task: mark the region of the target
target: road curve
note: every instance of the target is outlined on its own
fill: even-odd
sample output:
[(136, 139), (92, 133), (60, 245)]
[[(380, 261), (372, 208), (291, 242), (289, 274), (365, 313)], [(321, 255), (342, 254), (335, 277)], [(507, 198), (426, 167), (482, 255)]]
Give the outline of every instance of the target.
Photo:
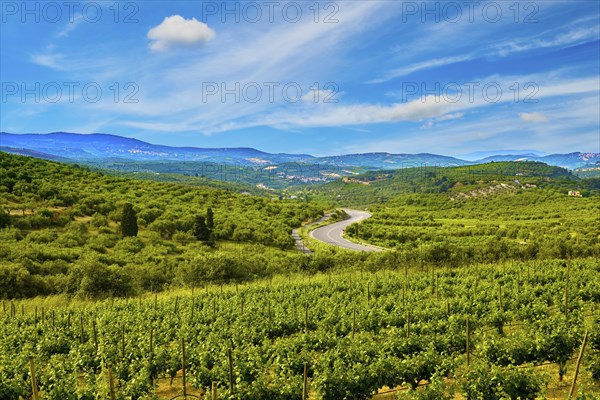
[(355, 243), (343, 238), (343, 234), (346, 227), (352, 224), (371, 217), (369, 213), (362, 211), (347, 209), (343, 209), (351, 218), (318, 228), (310, 232), (310, 236), (315, 239), (328, 244), (351, 250), (372, 252), (375, 251), (382, 251), (382, 249), (374, 246), (364, 245)]
[[(294, 239), (296, 248), (299, 251), (305, 254), (313, 254), (312, 250), (305, 246), (303, 241), (301, 237), (300, 238), (299, 229), (297, 228), (292, 230), (292, 238)], [(321, 218), (320, 219), (305, 226), (305, 227), (309, 227), (316, 224), (326, 221), (330, 216), (330, 214), (326, 214)]]

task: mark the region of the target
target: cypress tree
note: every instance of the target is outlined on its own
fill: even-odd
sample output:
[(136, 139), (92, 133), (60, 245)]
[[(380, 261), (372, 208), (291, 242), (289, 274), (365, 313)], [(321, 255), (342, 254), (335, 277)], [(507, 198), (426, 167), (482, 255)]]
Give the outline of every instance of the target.
[(125, 203), (122, 210), (121, 227), (121, 232), (123, 236), (137, 236), (138, 232), (137, 216), (132, 204), (130, 203)]
[(10, 226), (11, 222), (11, 219), (10, 214), (5, 212), (4, 210), (0, 209), (0, 228), (4, 228)]
[(193, 232), (195, 237), (200, 241), (206, 241), (210, 239), (210, 233), (211, 233), (207, 226), (205, 217), (203, 216), (197, 216), (194, 222)]
[(206, 215), (206, 225), (209, 230), (212, 230), (214, 227), (214, 216), (212, 208), (209, 207), (207, 210)]

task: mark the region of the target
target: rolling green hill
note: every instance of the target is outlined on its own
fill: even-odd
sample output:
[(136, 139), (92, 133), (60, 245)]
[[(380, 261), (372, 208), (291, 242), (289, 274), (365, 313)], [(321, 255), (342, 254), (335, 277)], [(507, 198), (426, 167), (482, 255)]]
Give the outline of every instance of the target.
[(600, 179), (580, 179), (565, 169), (537, 162), (497, 162), (493, 163), (446, 168), (440, 167), (424, 167), (382, 171), (372, 171), (351, 177), (347, 177), (314, 188), (312, 192), (316, 197), (331, 199), (344, 206), (367, 206), (373, 204), (380, 204), (393, 199), (399, 195), (414, 193), (446, 193), (450, 196), (505, 183), (520, 189), (526, 185), (535, 185), (539, 187), (550, 187), (563, 191), (566, 195), (569, 190), (580, 190), (585, 195), (600, 191)]
[[(372, 172), (326, 184), (313, 191), (312, 196), (330, 199), (343, 206), (367, 207), (373, 216), (369, 219), (346, 229), (348, 238), (396, 250), (408, 262), (459, 266), (472, 262), (492, 262), (510, 259), (547, 258), (578, 256), (600, 256), (600, 179), (580, 179), (567, 170), (536, 162), (502, 162), (453, 168), (426, 168)], [(568, 195), (570, 191), (578, 191), (581, 197)]]
[[(240, 194), (213, 188), (116, 177), (76, 166), (0, 153), (0, 254), (0, 291), (3, 297), (18, 297), (61, 292), (100, 295), (116, 294), (123, 295), (141, 290), (160, 289), (175, 281), (186, 282), (185, 271), (202, 269), (202, 278), (212, 280), (247, 279), (283, 270), (299, 263), (282, 261), (296, 254), (285, 254), (294, 247), (290, 231), (302, 222), (320, 217), (324, 211), (317, 205)], [(122, 211), (126, 202), (133, 205), (139, 228), (138, 236), (124, 237), (121, 231)], [(205, 218), (209, 208), (215, 214), (209, 240), (199, 241), (196, 236), (198, 216)]]

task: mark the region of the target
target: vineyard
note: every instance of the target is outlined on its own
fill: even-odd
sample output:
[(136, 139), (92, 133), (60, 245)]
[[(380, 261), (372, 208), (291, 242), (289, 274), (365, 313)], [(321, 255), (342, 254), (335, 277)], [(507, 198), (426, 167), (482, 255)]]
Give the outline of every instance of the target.
[[(579, 375), (572, 399), (593, 399), (600, 395), (600, 333), (598, 311), (600, 300), (600, 264), (596, 258), (575, 259), (519, 262), (458, 268), (402, 268), (373, 272), (357, 270), (333, 274), (276, 276), (272, 279), (243, 284), (215, 285), (126, 299), (115, 299), (50, 306), (40, 300), (3, 301), (0, 319), (0, 399), (8, 399), (146, 399), (159, 398), (159, 387), (173, 382), (174, 390), (203, 398), (242, 399), (369, 399), (378, 392), (386, 392), (389, 398), (434, 399), (543, 399), (550, 383), (561, 390), (560, 398), (567, 398), (574, 376)], [(548, 363), (558, 366), (552, 375), (533, 366)], [(184, 376), (188, 386), (179, 385)]]

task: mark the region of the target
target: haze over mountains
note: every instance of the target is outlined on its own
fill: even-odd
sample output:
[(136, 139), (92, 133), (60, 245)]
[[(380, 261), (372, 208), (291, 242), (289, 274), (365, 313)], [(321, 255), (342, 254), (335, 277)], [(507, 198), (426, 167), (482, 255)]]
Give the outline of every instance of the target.
[(462, 159), (470, 161), (475, 161), (484, 159), (488, 157), (496, 156), (511, 155), (519, 155), (525, 157), (543, 157), (549, 154), (535, 150), (513, 150), (507, 149), (505, 150), (481, 151), (464, 154), (458, 156)]
[(472, 153), (463, 159), (448, 156), (425, 153), (415, 154), (400, 154), (378, 153), (352, 154), (322, 157), (316, 157), (306, 154), (269, 153), (251, 148), (215, 148), (173, 147), (147, 143), (136, 139), (107, 134), (82, 134), (59, 132), (44, 134), (16, 134), (0, 132), (0, 150), (8, 152), (49, 159), (78, 162), (91, 162), (123, 160), (138, 161), (147, 161), (206, 162), (222, 164), (246, 166), (266, 166), (292, 163), (313, 164), (342, 167), (360, 167), (368, 169), (394, 169), (415, 166), (453, 166), (502, 161), (539, 161), (551, 165), (572, 169), (596, 165), (600, 160), (600, 153), (574, 153), (545, 155), (534, 150), (516, 151), (495, 151)]

